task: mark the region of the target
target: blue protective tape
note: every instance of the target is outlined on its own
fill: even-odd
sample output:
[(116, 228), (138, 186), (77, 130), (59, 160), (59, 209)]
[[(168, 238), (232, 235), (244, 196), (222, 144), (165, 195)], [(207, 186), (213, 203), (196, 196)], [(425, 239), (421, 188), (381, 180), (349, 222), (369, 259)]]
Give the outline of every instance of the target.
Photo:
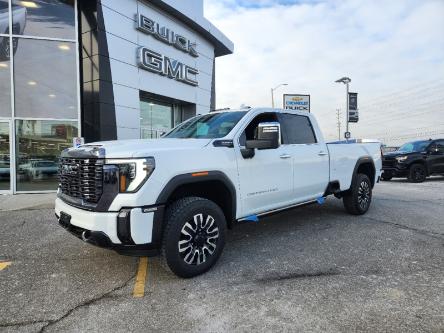
[(318, 205), (319, 204), (321, 205), (325, 203), (325, 198), (324, 197), (321, 197), (317, 198)]
[(244, 220), (246, 221), (255, 222), (259, 222), (259, 220), (257, 216), (258, 215), (250, 215), (252, 216), (245, 217)]

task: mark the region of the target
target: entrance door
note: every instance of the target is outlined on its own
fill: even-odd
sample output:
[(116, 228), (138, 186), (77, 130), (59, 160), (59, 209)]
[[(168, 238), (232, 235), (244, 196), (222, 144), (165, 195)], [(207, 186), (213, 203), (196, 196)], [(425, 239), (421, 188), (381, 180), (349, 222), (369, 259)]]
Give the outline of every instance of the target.
[(12, 176), (11, 163), (12, 157), (11, 157), (10, 122), (6, 121), (0, 120), (0, 193), (4, 194), (7, 193), (11, 193), (11, 184)]
[(166, 103), (162, 103), (155, 101), (146, 100), (142, 100), (140, 104), (141, 106), (141, 138), (144, 139), (158, 138), (161, 134), (170, 130), (173, 126), (173, 105)]

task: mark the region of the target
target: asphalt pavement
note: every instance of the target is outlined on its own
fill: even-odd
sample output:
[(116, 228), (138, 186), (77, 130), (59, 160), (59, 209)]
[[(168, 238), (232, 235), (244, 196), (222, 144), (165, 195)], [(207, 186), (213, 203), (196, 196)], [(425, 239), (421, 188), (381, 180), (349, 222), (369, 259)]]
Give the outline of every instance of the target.
[[(14, 211), (0, 211), (0, 332), (182, 332), (186, 331), (201, 332), (276, 332), (280, 331), (307, 332), (444, 332), (444, 178), (440, 177), (417, 185), (402, 180), (380, 183), (375, 189), (372, 207), (365, 216), (357, 217), (345, 214), (341, 200), (330, 199), (322, 206), (314, 205), (296, 209), (262, 219), (259, 223), (243, 224), (229, 232), (225, 251), (216, 266), (207, 274), (191, 279), (181, 279), (161, 267), (157, 258), (148, 258), (145, 278), (140, 278), (140, 259), (123, 256), (82, 243), (58, 226), (52, 210), (45, 206)], [(142, 297), (135, 297), (136, 286), (142, 289)]]

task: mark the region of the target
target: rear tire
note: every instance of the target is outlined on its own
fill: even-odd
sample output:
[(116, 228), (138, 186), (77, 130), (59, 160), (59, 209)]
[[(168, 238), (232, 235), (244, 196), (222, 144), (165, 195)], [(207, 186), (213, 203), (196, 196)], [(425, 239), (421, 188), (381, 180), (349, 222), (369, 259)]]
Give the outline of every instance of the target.
[(427, 176), (427, 172), (425, 166), (421, 164), (417, 163), (412, 165), (409, 170), (408, 180), (413, 183), (419, 183), (424, 182)]
[(171, 204), (167, 209), (165, 221), (166, 225), (163, 237), (162, 248), (162, 257), (163, 265), (168, 267), (173, 273), (180, 277), (189, 278), (202, 274), (209, 270), (218, 260), (223, 250), (225, 244), (226, 222), (225, 217), (220, 207), (210, 200), (198, 197), (187, 197), (178, 200)]
[(364, 174), (357, 174), (352, 181), (351, 187), (343, 197), (343, 203), (346, 210), (349, 214), (356, 215), (361, 215), (365, 214), (368, 210), (370, 206), (372, 197), (372, 185), (370, 180), (368, 176)]

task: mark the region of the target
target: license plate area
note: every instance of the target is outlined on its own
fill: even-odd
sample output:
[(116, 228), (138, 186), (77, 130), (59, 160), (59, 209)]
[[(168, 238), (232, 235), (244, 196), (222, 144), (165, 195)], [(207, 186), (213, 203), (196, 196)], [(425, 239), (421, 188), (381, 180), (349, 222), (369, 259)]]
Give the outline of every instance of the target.
[(60, 213), (59, 223), (65, 228), (66, 228), (70, 227), (71, 223), (71, 217), (70, 215), (63, 212)]

